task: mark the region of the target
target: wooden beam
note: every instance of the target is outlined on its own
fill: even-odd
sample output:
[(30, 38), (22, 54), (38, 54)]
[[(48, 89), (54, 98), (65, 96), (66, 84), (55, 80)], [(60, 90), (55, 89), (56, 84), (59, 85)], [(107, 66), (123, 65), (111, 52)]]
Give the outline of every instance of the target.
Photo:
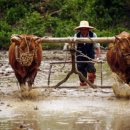
[(104, 37), (90, 38), (83, 38), (69, 37), (64, 38), (62, 37), (58, 38), (50, 37), (43, 37), (40, 39), (42, 42), (51, 43), (72, 43), (70, 42), (79, 43), (86, 43), (84, 42), (89, 43), (108, 43), (115, 42), (115, 37)]
[[(84, 88), (86, 87), (75, 86), (71, 86), (67, 85), (69, 86), (61, 86), (57, 88), (59, 89), (66, 88), (71, 89), (75, 89)], [(48, 85), (44, 86), (32, 87), (32, 89), (39, 89), (44, 88), (42, 89), (47, 88), (56, 88), (53, 86), (46, 86)], [(102, 89), (112, 88), (112, 86), (102, 86), (96, 85), (97, 88), (104, 88)], [(87, 87), (86, 88), (87, 90)]]

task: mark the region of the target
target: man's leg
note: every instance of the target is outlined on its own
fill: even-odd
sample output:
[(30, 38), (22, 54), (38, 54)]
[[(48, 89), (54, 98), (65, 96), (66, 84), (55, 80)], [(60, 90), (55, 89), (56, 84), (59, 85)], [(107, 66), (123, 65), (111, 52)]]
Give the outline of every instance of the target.
[(95, 83), (94, 82), (96, 78), (96, 74), (94, 72), (92, 73), (88, 73), (88, 79), (91, 83)]
[(88, 79), (91, 83), (95, 83), (94, 82), (96, 78), (96, 69), (93, 63), (88, 63), (87, 67), (88, 73)]
[[(86, 65), (83, 63), (77, 63), (77, 68), (79, 72), (81, 72), (84, 77), (87, 78), (87, 74)], [(86, 86), (86, 82), (84, 82), (84, 81), (79, 75), (80, 85), (81, 86)]]

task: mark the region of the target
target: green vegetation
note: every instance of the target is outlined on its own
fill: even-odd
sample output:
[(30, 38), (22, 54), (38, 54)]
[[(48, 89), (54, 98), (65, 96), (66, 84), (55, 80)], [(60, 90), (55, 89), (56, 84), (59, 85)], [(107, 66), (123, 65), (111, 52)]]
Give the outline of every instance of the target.
[[(58, 37), (73, 36), (74, 32), (74, 28), (80, 24), (78, 23), (82, 20), (88, 20), (92, 26), (96, 27), (97, 29), (95, 30), (98, 36), (111, 36), (116, 35), (123, 31), (125, 31), (130, 32), (130, 0), (75, 0), (0, 0), (0, 48), (8, 49), (10, 42), (10, 36), (13, 34), (34, 34), (40, 36), (53, 36)], [(57, 44), (58, 45), (48, 44), (43, 44), (44, 49), (57, 48), (61, 47), (61, 45)]]

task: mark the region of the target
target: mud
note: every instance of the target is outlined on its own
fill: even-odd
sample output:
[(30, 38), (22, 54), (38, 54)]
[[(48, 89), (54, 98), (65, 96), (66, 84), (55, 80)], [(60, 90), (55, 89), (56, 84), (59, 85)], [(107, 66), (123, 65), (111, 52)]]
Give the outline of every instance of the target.
[[(94, 89), (89, 87), (79, 87), (78, 75), (73, 74), (68, 80), (68, 81), (61, 85), (61, 87), (56, 89), (48, 87), (48, 77), (50, 65), (50, 62), (59, 61), (70, 60), (70, 56), (68, 53), (60, 51), (43, 51), (43, 60), (39, 71), (37, 76), (35, 80), (33, 92), (34, 91), (37, 93), (35, 97), (30, 99), (21, 98), (20, 88), (14, 75), (13, 71), (8, 63), (8, 52), (0, 52), (0, 130), (67, 130), (65, 129), (72, 130), (126, 130), (130, 130), (129, 120), (130, 122), (130, 112), (129, 108), (130, 104), (129, 100), (123, 99), (117, 99), (114, 94), (111, 88), (98, 88)], [(51, 71), (50, 86), (52, 86), (56, 84), (64, 78), (71, 68), (71, 64), (61, 64), (59, 65), (57, 64), (52, 67)], [(103, 78), (102, 85), (105, 86), (111, 86), (114, 81), (108, 66), (105, 61), (102, 67), (103, 67), (103, 72), (102, 70)], [(95, 84), (100, 85), (101, 87), (101, 73), (100, 69), (101, 65), (96, 65), (97, 71), (97, 78)], [(103, 54), (101, 58), (105, 60), (105, 54)]]

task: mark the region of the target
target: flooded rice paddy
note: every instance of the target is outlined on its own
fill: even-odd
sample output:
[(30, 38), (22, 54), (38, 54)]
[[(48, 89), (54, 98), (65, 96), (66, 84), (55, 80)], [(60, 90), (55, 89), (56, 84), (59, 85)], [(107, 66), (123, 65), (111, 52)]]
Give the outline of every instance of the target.
[[(78, 76), (74, 74), (64, 83), (61, 86), (61, 88), (54, 89), (48, 87), (48, 77), (50, 65), (49, 63), (53, 61), (64, 61), (66, 57), (65, 52), (59, 51), (43, 51), (43, 60), (40, 69), (37, 76), (35, 80), (34, 86), (35, 90), (39, 92), (39, 96), (32, 100), (20, 98), (20, 90), (17, 82), (13, 72), (8, 64), (8, 59), (7, 52), (1, 52), (0, 55), (0, 130), (130, 130), (130, 101), (125, 99), (117, 99), (114, 94), (111, 88), (99, 88), (93, 89), (89, 87), (85, 88), (79, 86)], [(95, 84), (101, 86), (111, 86), (114, 81), (108, 66), (107, 66), (106, 61), (102, 66), (102, 74), (101, 71), (101, 64), (96, 64), (97, 72), (97, 78)], [(71, 68), (71, 64), (63, 64), (57, 65), (57, 64), (52, 66), (51, 73), (50, 82), (50, 86), (56, 85), (60, 81), (64, 78)], [(69, 54), (66, 60), (70, 60)], [(103, 56), (104, 60), (105, 58), (104, 54)], [(101, 79), (101, 74), (102, 75), (102, 82)]]

